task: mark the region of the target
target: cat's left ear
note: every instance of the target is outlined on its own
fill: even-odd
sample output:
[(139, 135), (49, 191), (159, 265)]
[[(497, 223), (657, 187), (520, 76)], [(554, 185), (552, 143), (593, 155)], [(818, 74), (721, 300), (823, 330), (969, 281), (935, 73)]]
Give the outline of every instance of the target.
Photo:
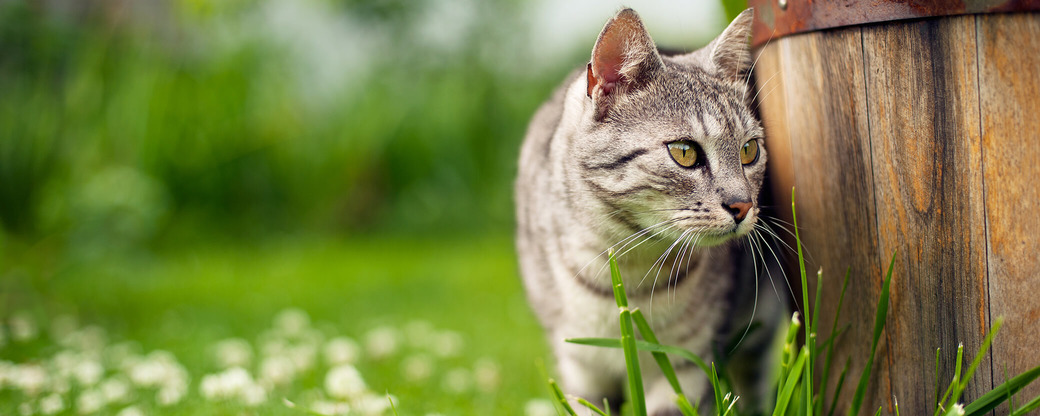
[(662, 69), (664, 64), (653, 42), (636, 12), (631, 9), (623, 9), (616, 14), (604, 27), (593, 49), (591, 61), (587, 68), (587, 94), (596, 104), (596, 119), (602, 119), (619, 95), (638, 88), (644, 84), (656, 73)]
[(717, 74), (732, 81), (742, 81), (752, 62), (749, 39), (751, 34), (751, 26), (753, 18), (753, 9), (747, 9), (738, 15), (730, 24), (710, 45), (710, 59), (715, 68)]

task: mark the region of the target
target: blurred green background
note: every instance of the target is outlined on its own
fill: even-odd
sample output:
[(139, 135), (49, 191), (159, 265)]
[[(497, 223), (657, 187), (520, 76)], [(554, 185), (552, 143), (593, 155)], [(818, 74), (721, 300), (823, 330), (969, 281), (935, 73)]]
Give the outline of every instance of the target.
[[(401, 414), (490, 414), (521, 414), (532, 398), (547, 397), (537, 361), (551, 361), (540, 331), (524, 301), (512, 247), (512, 185), (518, 149), (529, 117), (568, 71), (584, 62), (601, 25), (621, 3), (529, 1), (281, 0), (96, 0), (38, 1), (0, 0), (0, 364), (44, 363), (64, 348), (54, 322), (60, 318), (103, 329), (109, 342), (132, 341), (142, 353), (162, 349), (176, 356), (192, 376), (187, 399), (167, 408), (146, 400), (145, 413), (223, 414), (249, 408), (227, 399), (217, 406), (198, 397), (201, 378), (222, 368), (212, 357), (212, 344), (232, 336), (254, 342), (282, 309), (302, 310), (326, 339), (341, 334), (361, 341), (375, 328), (403, 328), (417, 322), (456, 332), (465, 343), (458, 357), (444, 359), (427, 384), (402, 382), (395, 360), (361, 360), (356, 363), (372, 391), (397, 395)], [(741, 9), (740, 2), (627, 2), (642, 14), (659, 45), (691, 50), (707, 42)], [(497, 389), (444, 393), (440, 370), (465, 367), (487, 357), (504, 375)], [(326, 372), (316, 365), (291, 386), (272, 390), (259, 413), (307, 413), (278, 401), (317, 395)], [(31, 393), (13, 387), (0, 365), (0, 413), (41, 412), (49, 390)], [(65, 402), (59, 413), (77, 413), (77, 396), (90, 385), (51, 389)], [(15, 330), (27, 320), (38, 328), (35, 336), (23, 337)], [(117, 413), (129, 403), (111, 403), (100, 412)], [(119, 369), (105, 366), (105, 377), (118, 377)], [(259, 358), (246, 368), (258, 374)]]

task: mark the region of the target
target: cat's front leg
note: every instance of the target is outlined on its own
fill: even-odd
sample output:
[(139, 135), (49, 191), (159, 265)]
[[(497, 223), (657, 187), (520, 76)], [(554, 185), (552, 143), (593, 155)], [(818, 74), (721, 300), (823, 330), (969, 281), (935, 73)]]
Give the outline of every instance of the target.
[[(589, 402), (602, 407), (603, 400), (607, 399), (611, 408), (611, 414), (619, 414), (619, 407), (624, 398), (623, 387), (623, 374), (614, 368), (616, 361), (605, 359), (602, 355), (620, 351), (604, 349), (598, 351), (582, 346), (570, 344), (564, 344), (558, 351), (557, 364), (563, 390), (570, 398), (570, 404), (579, 415), (595, 416), (592, 411), (579, 404), (573, 398), (581, 397)], [(623, 364), (623, 357), (610, 357), (619, 359)]]

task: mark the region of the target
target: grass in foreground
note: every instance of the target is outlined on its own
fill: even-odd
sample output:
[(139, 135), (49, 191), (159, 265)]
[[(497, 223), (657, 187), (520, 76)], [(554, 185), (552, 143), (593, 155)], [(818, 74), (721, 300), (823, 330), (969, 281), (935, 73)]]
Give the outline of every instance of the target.
[[(660, 344), (638, 309), (629, 309), (624, 288), (613, 251), (610, 255), (611, 274), (616, 302), (620, 310), (621, 339), (591, 338), (566, 340), (576, 344), (623, 349), (628, 373), (629, 412), (636, 416), (646, 416), (645, 400), (637, 355), (640, 350), (650, 352), (674, 390), (676, 403), (683, 416), (694, 416), (699, 414), (699, 404), (689, 402), (682, 391), (668, 358), (669, 354), (690, 360), (703, 370), (712, 387), (714, 402), (706, 407), (711, 415), (726, 416), (741, 414), (740, 407), (735, 406), (738, 399), (730, 389), (723, 370), (716, 369), (713, 362), (710, 367), (698, 356), (680, 348)], [(817, 293), (812, 315), (804, 317), (804, 326), (797, 312), (793, 315), (782, 349), (774, 405), (770, 406), (772, 415), (830, 416), (835, 414), (837, 398), (849, 373), (847, 363), (838, 378), (830, 408), (824, 409), (834, 344), (842, 331), (837, 331), (837, 313), (832, 324), (831, 337), (819, 344), (816, 337), (822, 285), (822, 271), (817, 276)], [(1003, 319), (998, 318), (968, 368), (962, 373), (963, 346), (958, 347), (955, 374), (940, 399), (937, 386), (934, 416), (982, 416), (994, 409), (1040, 376), (1040, 365), (1013, 378), (968, 404), (960, 404), (961, 395), (1000, 328)], [(896, 257), (894, 253), (878, 300), (870, 352), (855, 389), (850, 407), (842, 413), (852, 416), (861, 414), (866, 389), (871, 380), (871, 372), (879, 340), (886, 322), (892, 273)], [(809, 306), (807, 276), (794, 206), (792, 189), (792, 209), (800, 270), (803, 305)], [(564, 394), (551, 379), (550, 387), (560, 415), (577, 415)], [(1011, 408), (1011, 415), (1020, 416), (1040, 408), (1040, 396), (1017, 408)], [(579, 403), (600, 415), (609, 415), (609, 406), (604, 410), (582, 399)], [(820, 350), (825, 350), (821, 380), (814, 380)], [(839, 314), (850, 276), (847, 272), (836, 308)], [(803, 330), (805, 343), (799, 347), (797, 340), (798, 330)], [(644, 340), (636, 340), (633, 322)], [(898, 401), (893, 411), (899, 416)], [(875, 414), (880, 415), (883, 409), (878, 408)]]

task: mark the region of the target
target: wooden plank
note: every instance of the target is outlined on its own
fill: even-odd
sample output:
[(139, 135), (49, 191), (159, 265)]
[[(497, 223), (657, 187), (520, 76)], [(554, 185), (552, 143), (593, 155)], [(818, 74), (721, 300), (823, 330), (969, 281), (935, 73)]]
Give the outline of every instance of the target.
[[(787, 122), (786, 103), (786, 92), (779, 51), (778, 47), (769, 47), (756, 50), (756, 61), (754, 66), (755, 90), (752, 101), (756, 104), (766, 132), (765, 145), (768, 154), (767, 169), (767, 180), (768, 188), (762, 192), (770, 192), (770, 198), (762, 198), (769, 206), (763, 206), (764, 214), (784, 221), (780, 222), (763, 219), (764, 224), (772, 229), (789, 247), (794, 247), (794, 237), (781, 229), (791, 229), (789, 225), (791, 218), (791, 190), (794, 185), (794, 176), (791, 158), (791, 146)], [(785, 265), (789, 269), (797, 264), (789, 260)], [(776, 243), (777, 248), (782, 244)]]
[[(863, 27), (863, 42), (870, 124), (880, 257), (886, 264), (893, 252), (898, 252), (891, 292), (891, 308), (886, 330), (889, 349), (885, 364), (891, 367), (891, 390), (885, 393), (898, 399), (902, 412), (921, 415), (934, 409), (936, 379), (934, 361), (936, 347), (944, 351), (938, 383), (946, 385), (953, 376), (957, 344), (963, 342), (967, 362), (974, 356), (990, 323), (987, 299), (985, 244), (985, 208), (983, 203), (974, 16), (962, 16)], [(990, 366), (986, 360), (963, 395), (968, 402), (992, 388)]]
[[(1040, 217), (1036, 214), (1040, 193), (1040, 97), (1040, 14), (979, 15), (976, 20), (980, 75), (980, 112), (982, 116), (982, 142), (984, 161), (991, 313), (993, 317), (1004, 316), (1005, 322), (993, 345), (993, 375), (995, 384), (1003, 382), (1005, 367), (1009, 377), (1040, 364), (1040, 348), (1036, 345), (1040, 337), (1040, 298), (1036, 292), (1040, 284)], [(1040, 394), (1040, 385), (1034, 384), (1022, 393), (1019, 404)]]
[[(836, 366), (831, 373), (831, 390), (846, 358), (851, 359), (851, 368), (862, 368), (867, 358), (872, 329), (871, 320), (880, 288), (881, 269), (878, 259), (869, 145), (860, 28), (849, 28), (832, 31), (811, 33), (784, 38), (764, 47), (776, 49), (778, 56), (772, 65), (777, 66), (785, 92), (783, 106), (790, 143), (801, 235), (809, 257), (810, 293), (815, 291), (815, 271), (822, 267), (824, 274), (824, 302), (820, 315), (820, 340), (828, 338), (846, 268), (851, 268), (852, 275), (839, 326), (851, 325), (838, 344), (835, 357)], [(846, 407), (851, 397), (850, 381), (841, 400)], [(878, 368), (881, 384), (887, 381), (887, 368)], [(877, 397), (876, 390), (881, 386), (875, 382), (870, 391), (870, 397)], [(767, 64), (760, 71), (778, 71)]]

